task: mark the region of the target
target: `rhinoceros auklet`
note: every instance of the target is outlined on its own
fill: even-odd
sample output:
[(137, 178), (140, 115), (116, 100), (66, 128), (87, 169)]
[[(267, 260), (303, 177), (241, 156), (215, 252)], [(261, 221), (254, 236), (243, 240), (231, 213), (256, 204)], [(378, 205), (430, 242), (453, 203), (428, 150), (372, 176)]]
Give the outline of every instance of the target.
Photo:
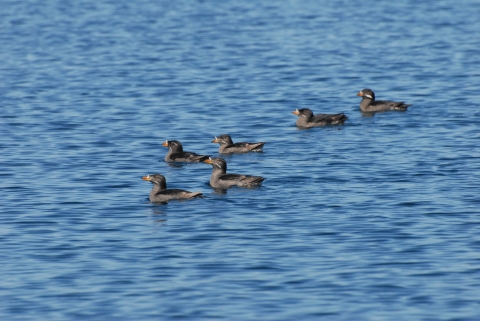
[(166, 140), (162, 145), (169, 148), (169, 150), (165, 158), (165, 162), (202, 162), (206, 159), (208, 159), (209, 155), (199, 155), (195, 153), (191, 152), (184, 152), (182, 145), (179, 141), (175, 140)]
[(167, 202), (171, 200), (178, 199), (187, 199), (197, 197), (203, 194), (199, 192), (190, 192), (185, 190), (177, 189), (167, 189), (166, 184), (166, 180), (164, 176), (159, 174), (152, 174), (147, 176), (142, 177), (143, 180), (150, 181), (153, 185), (152, 189), (150, 193), (149, 198), (151, 202)]
[(308, 128), (320, 126), (335, 125), (342, 125), (349, 118), (345, 114), (341, 113), (337, 114), (320, 114), (314, 115), (312, 111), (307, 108), (302, 109), (297, 109), (291, 113), (299, 116), (295, 126), (301, 127)]
[(221, 136), (216, 136), (214, 140), (210, 141), (213, 143), (220, 143), (219, 152), (225, 154), (232, 153), (238, 153), (257, 152), (261, 152), (265, 143), (266, 142), (261, 142), (253, 143), (243, 142), (233, 143), (232, 139), (231, 139), (230, 135), (226, 134), (219, 135)]
[(357, 93), (357, 97), (358, 96), (362, 97), (362, 100), (360, 104), (360, 110), (364, 112), (379, 112), (395, 110), (400, 111), (405, 111), (412, 104), (406, 104), (403, 102), (398, 102), (382, 100), (383, 101), (376, 101), (374, 92), (370, 89), (364, 89)]
[(213, 169), (212, 174), (210, 178), (210, 184), (213, 188), (226, 189), (233, 186), (246, 187), (251, 187), (260, 185), (265, 178), (260, 176), (256, 176), (237, 174), (226, 174), (227, 166), (226, 161), (222, 158), (209, 158), (203, 161), (212, 165)]

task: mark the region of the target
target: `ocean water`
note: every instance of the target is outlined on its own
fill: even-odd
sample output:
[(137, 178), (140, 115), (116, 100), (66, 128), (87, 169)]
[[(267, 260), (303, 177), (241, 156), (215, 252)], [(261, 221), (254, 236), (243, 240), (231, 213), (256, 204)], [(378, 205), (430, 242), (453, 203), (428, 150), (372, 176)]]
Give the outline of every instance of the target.
[[(480, 2), (472, 0), (448, 1), (275, 1), (47, 1), (0, 1), (0, 194), (0, 320), (480, 320), (480, 110)], [(218, 157), (218, 145), (209, 143), (216, 135), (229, 133), (235, 141), (266, 141), (264, 152), (225, 156), (230, 172), (266, 176), (263, 186), (251, 189), (233, 188), (222, 194), (209, 187), (210, 164), (169, 164), (163, 161), (167, 150), (161, 145), (164, 140), (179, 139), (186, 150)], [(154, 205), (147, 200), (151, 185), (140, 177), (154, 173), (166, 175), (168, 187), (202, 192), (205, 198)], [(316, 113), (346, 113), (349, 119), (344, 126), (297, 130), (292, 112), (297, 108), (310, 108)], [(370, 117), (360, 114), (358, 90), (372, 88), (378, 99), (389, 99), (414, 104), (405, 112), (380, 113)]]

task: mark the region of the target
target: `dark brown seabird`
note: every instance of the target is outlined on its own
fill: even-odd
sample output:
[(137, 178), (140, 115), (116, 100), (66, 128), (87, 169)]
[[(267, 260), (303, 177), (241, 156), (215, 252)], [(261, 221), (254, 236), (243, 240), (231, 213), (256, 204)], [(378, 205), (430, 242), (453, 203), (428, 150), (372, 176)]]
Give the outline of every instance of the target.
[(208, 159), (209, 155), (199, 155), (195, 153), (191, 152), (184, 152), (182, 144), (176, 140), (166, 140), (162, 145), (169, 148), (169, 150), (165, 158), (165, 162), (202, 162), (206, 159)]
[(403, 102), (397, 102), (384, 100), (380, 101), (376, 101), (374, 92), (370, 89), (366, 88), (357, 93), (357, 97), (358, 96), (362, 97), (362, 100), (360, 104), (360, 110), (364, 112), (380, 112), (396, 110), (399, 111), (405, 111), (412, 104), (406, 104)]
[(143, 180), (150, 181), (153, 185), (148, 199), (152, 202), (167, 202), (171, 200), (189, 199), (196, 197), (203, 195), (199, 192), (192, 192), (184, 190), (178, 189), (167, 189), (165, 176), (158, 174), (152, 174), (142, 177)]
[(213, 169), (212, 174), (210, 180), (210, 185), (214, 188), (227, 189), (233, 186), (246, 187), (252, 187), (261, 185), (261, 184), (265, 178), (258, 176), (247, 175), (239, 174), (226, 174), (227, 166), (226, 161), (222, 158), (207, 158), (204, 162), (212, 165)]
[(320, 114), (314, 115), (312, 111), (307, 108), (302, 109), (297, 109), (291, 113), (299, 116), (295, 126), (300, 127), (309, 128), (314, 127), (332, 125), (343, 125), (348, 118), (345, 114), (341, 113), (337, 114)]
[(265, 143), (266, 142), (261, 142), (253, 143), (243, 142), (233, 143), (232, 139), (231, 139), (230, 135), (226, 134), (221, 134), (223, 135), (217, 136), (210, 142), (215, 143), (219, 143), (220, 145), (219, 149), (219, 153), (225, 154), (232, 153), (238, 153), (257, 152), (261, 152)]

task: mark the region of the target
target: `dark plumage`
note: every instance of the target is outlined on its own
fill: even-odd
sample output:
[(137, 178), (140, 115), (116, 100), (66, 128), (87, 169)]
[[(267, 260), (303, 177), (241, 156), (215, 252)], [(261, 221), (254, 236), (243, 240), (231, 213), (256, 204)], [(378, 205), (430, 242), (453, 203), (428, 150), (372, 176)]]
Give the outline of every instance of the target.
[(199, 192), (190, 192), (185, 190), (177, 189), (167, 189), (166, 184), (166, 180), (164, 176), (159, 174), (152, 174), (147, 176), (142, 177), (143, 180), (150, 181), (153, 185), (152, 189), (150, 193), (149, 198), (151, 202), (167, 202), (171, 200), (178, 199), (187, 199), (197, 197), (203, 194)]
[(335, 125), (343, 125), (348, 118), (345, 114), (341, 113), (337, 114), (320, 114), (314, 115), (312, 111), (307, 108), (302, 109), (297, 109), (291, 113), (299, 116), (295, 126), (308, 128), (320, 126)]
[(261, 152), (265, 143), (265, 142), (252, 143), (244, 142), (233, 143), (231, 138), (228, 134), (224, 134), (219, 136), (216, 136), (212, 143), (219, 143), (220, 145), (219, 149), (219, 153), (238, 153), (257, 152)]
[(162, 145), (169, 148), (169, 150), (165, 158), (165, 162), (203, 162), (204, 160), (209, 158), (209, 155), (199, 155), (195, 153), (191, 152), (184, 152), (182, 145), (179, 141), (175, 140), (170, 141), (166, 140)]
[(370, 89), (364, 89), (357, 93), (357, 97), (358, 96), (362, 97), (362, 102), (361, 100), (360, 107), (361, 111), (366, 112), (379, 112), (395, 110), (399, 111), (403, 111), (407, 110), (408, 106), (411, 106), (411, 104), (405, 104), (404, 102), (384, 101), (376, 101), (374, 92)]
[(213, 188), (226, 189), (233, 186), (246, 187), (251, 187), (260, 185), (265, 178), (260, 176), (256, 176), (237, 174), (226, 174), (227, 166), (226, 161), (222, 158), (207, 158), (204, 162), (212, 165), (213, 169), (212, 174), (210, 180), (210, 184)]

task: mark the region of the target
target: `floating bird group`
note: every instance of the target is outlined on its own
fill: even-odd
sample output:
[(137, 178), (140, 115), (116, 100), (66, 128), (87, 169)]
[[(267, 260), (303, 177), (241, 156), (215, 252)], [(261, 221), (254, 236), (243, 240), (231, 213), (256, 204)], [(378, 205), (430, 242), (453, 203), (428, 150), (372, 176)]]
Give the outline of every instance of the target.
[[(210, 179), (210, 185), (215, 189), (227, 189), (234, 186), (243, 187), (253, 187), (261, 185), (265, 178), (260, 176), (227, 173), (227, 164), (224, 158), (216, 157), (210, 157), (210, 155), (202, 155), (192, 152), (185, 152), (181, 143), (176, 140), (166, 140), (162, 145), (169, 149), (165, 157), (165, 162), (183, 162), (198, 163), (203, 162), (211, 165), (213, 169)], [(172, 200), (190, 199), (203, 196), (201, 192), (194, 192), (178, 189), (167, 189), (165, 176), (158, 174), (152, 174), (142, 177), (143, 180), (150, 181), (153, 185), (150, 193), (149, 200), (156, 203), (163, 203)], [(309, 128), (320, 126), (339, 125), (343, 125), (348, 118), (344, 113), (332, 114), (314, 114), (308, 107), (291, 112), (297, 116), (296, 127)], [(374, 92), (370, 89), (366, 88), (358, 92), (357, 95), (363, 98), (360, 104), (360, 110), (365, 113), (370, 113), (390, 111), (405, 111), (410, 105), (403, 102), (385, 101), (387, 100), (376, 101)], [(244, 142), (233, 143), (232, 138), (227, 134), (223, 134), (215, 137), (211, 142), (220, 144), (218, 152), (221, 154), (232, 154), (254, 152), (262, 152), (265, 142), (258, 142), (254, 143)]]

